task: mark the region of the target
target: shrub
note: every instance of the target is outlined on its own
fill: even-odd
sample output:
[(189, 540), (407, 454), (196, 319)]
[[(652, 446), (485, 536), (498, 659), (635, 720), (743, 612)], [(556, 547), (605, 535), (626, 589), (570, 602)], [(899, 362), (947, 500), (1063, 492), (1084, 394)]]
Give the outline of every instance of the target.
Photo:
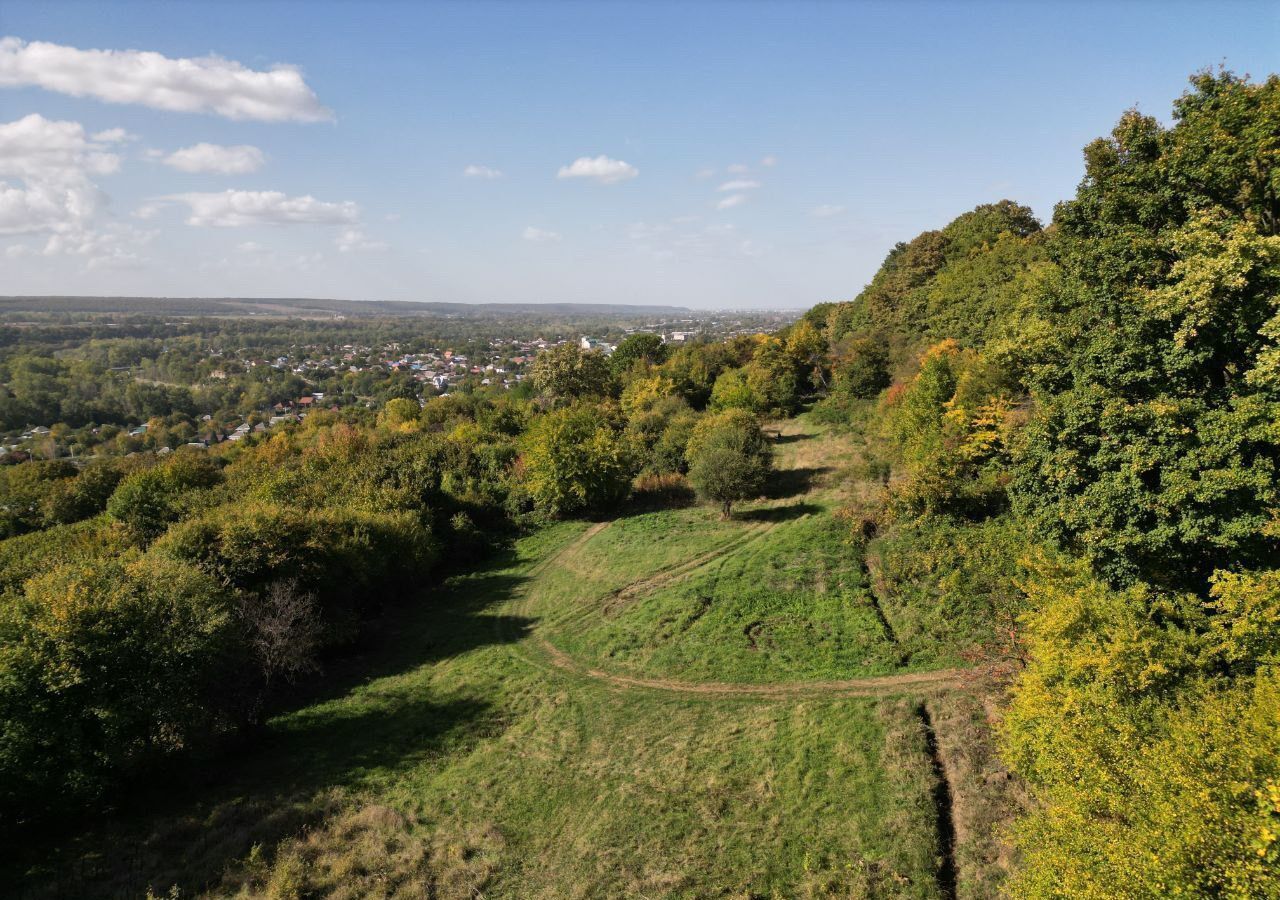
[(672, 472), (653, 474), (643, 474), (637, 477), (633, 486), (633, 498), (638, 506), (655, 509), (664, 508), (675, 508), (689, 505), (695, 498), (695, 493), (688, 480), (684, 475)]
[(351, 637), (361, 616), (381, 607), (382, 592), (403, 589), (427, 573), (437, 553), (430, 535), (410, 513), (377, 514), (345, 509), (302, 510), (278, 504), (260, 502), (225, 506), (179, 524), (155, 544), (155, 552), (195, 566), (228, 587), (260, 596), (274, 582), (291, 581), (302, 591), (317, 595), (328, 645)]
[(586, 404), (548, 412), (534, 421), (524, 440), (521, 460), (525, 486), (535, 505), (547, 515), (560, 516), (602, 509), (626, 497), (635, 468), (631, 452), (619, 435), (614, 425), (599, 408)]
[(11, 816), (36, 814), (57, 803), (87, 800), (101, 793), (116, 776), (150, 755), (186, 746), (205, 734), (227, 725), (228, 690), (237, 669), (236, 630), (229, 594), (207, 575), (179, 562), (133, 553), (89, 564), (67, 563), (29, 580), (20, 596), (0, 606), (0, 734), (0, 801)]

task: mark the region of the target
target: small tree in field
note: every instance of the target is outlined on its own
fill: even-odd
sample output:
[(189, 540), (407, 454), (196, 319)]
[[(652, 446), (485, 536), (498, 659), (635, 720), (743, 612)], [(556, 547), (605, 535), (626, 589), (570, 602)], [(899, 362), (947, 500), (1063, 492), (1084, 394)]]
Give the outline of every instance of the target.
[(688, 447), (689, 476), (700, 497), (720, 504), (723, 518), (731, 517), (733, 502), (758, 495), (771, 468), (770, 449), (755, 417), (742, 409), (731, 409), (705, 418), (696, 428)]

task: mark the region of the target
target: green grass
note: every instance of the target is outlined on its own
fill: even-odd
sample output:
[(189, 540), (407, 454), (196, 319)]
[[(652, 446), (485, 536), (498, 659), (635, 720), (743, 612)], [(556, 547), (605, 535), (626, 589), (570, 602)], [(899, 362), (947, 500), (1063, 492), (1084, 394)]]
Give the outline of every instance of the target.
[[(743, 517), (723, 523), (704, 507), (625, 517), (605, 527), (563, 522), (520, 541), (506, 557), (390, 614), (363, 654), (333, 664), (317, 697), (275, 718), (244, 749), (206, 761), (188, 760), (137, 789), (117, 813), (73, 836), (31, 846), (9, 871), (34, 896), (141, 896), (179, 886), (183, 896), (618, 897), (941, 897), (937, 785), (917, 701), (814, 695), (771, 699), (620, 687), (586, 668), (646, 671), (674, 679), (758, 682), (847, 677), (893, 669), (896, 651), (870, 606), (860, 560), (830, 515), (845, 490), (834, 471), (807, 481), (803, 491), (744, 506)], [(783, 445), (782, 465), (814, 469), (813, 458), (844, 460), (848, 448), (804, 423), (789, 426), (803, 438)], [(687, 576), (637, 594), (607, 618), (600, 611), (619, 588), (674, 571)], [(577, 656), (584, 669), (561, 669), (539, 641), (544, 638)], [(760, 621), (751, 647), (743, 628)]]
[(770, 530), (751, 533), (734, 551), (649, 594), (627, 601), (620, 609), (609, 599), (590, 605), (589, 612), (564, 623), (553, 623), (549, 639), (574, 657), (627, 672), (697, 681), (766, 682), (813, 679), (842, 679), (894, 671), (901, 665), (901, 653), (893, 644), (875, 612), (862, 574), (860, 552), (848, 543), (845, 527), (824, 512), (778, 523)]

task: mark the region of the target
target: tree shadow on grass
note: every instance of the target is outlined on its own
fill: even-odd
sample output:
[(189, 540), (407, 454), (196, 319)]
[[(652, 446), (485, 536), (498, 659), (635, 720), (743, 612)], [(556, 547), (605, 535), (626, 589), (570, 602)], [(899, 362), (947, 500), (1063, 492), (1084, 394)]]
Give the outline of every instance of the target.
[(781, 507), (772, 507), (757, 509), (734, 513), (734, 518), (741, 521), (778, 523), (797, 519), (806, 515), (815, 514), (822, 511), (821, 507), (814, 504), (800, 502)]
[(207, 769), (189, 768), (184, 779), (173, 779), (164, 787), (139, 792), (126, 807), (31, 869), (17, 897), (143, 897), (149, 889), (161, 897), (176, 883), (184, 896), (212, 890), (257, 843), (267, 849), (321, 823), (334, 791), (357, 792), (375, 778), (383, 778), (500, 731), (504, 723), (485, 702), (469, 699), (435, 703), (404, 690), (333, 708), (310, 711), (274, 722), (252, 748), (221, 758)]
[(514, 561), (514, 554), (505, 555), (475, 572), (453, 578), (442, 587), (426, 590), (390, 608), (368, 625), (360, 639), (326, 664), (323, 678), (304, 690), (295, 691), (276, 711), (343, 696), (357, 685), (447, 659), (488, 645), (514, 643), (527, 636), (536, 620), (525, 617), (486, 613), (490, 608), (512, 598), (529, 579), (525, 575), (503, 570)]
[(528, 577), (508, 570), (516, 558), (510, 549), (499, 552), (471, 572), (391, 606), (345, 654), (327, 661), (324, 676), (275, 705), (276, 718), (217, 747), (171, 759), (119, 793), (115, 810), (88, 821), (69, 821), (29, 836), (0, 871), (17, 897), (141, 897), (150, 886), (160, 896), (177, 883), (184, 894), (214, 887), (229, 865), (245, 857), (255, 843), (268, 847), (317, 823), (324, 816), (322, 797), (332, 789), (354, 790), (458, 747), (500, 733), (506, 723), (484, 700), (469, 698), (427, 699), (423, 683), (393, 682), (363, 691), (362, 686), (488, 645), (518, 641), (528, 633), (535, 620), (486, 612), (517, 593)]
[(812, 433), (799, 432), (790, 434), (783, 434), (779, 432), (773, 435), (773, 443), (777, 445), (786, 445), (812, 439), (817, 436)]
[(806, 467), (773, 471), (766, 485), (764, 495), (770, 499), (784, 499), (805, 494), (811, 490), (817, 478), (833, 470), (829, 467)]

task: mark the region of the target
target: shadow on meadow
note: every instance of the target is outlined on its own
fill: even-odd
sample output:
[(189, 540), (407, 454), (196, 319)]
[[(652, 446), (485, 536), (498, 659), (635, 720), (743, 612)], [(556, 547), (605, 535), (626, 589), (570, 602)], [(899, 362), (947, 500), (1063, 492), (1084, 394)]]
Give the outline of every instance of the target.
[(831, 467), (819, 466), (775, 470), (771, 473), (765, 487), (763, 495), (769, 499), (785, 499), (806, 494), (812, 490), (816, 481), (824, 475), (834, 471)]
[(805, 516), (822, 512), (822, 507), (811, 503), (799, 502), (785, 506), (747, 510), (734, 513), (734, 518), (740, 521), (749, 522), (757, 522), (778, 523), (794, 520)]
[(423, 680), (412, 677), (420, 667), (488, 645), (521, 640), (533, 623), (527, 618), (482, 614), (517, 591), (526, 578), (503, 570), (515, 557), (508, 550), (494, 555), (480, 570), (388, 609), (355, 648), (329, 663), (315, 687), (299, 691), (263, 726), (241, 733), (218, 750), (173, 759), (165, 770), (131, 786), (118, 797), (115, 809), (99, 817), (74, 836), (46, 831), (10, 856), (16, 870), (5, 877), (16, 897), (142, 897), (150, 889), (161, 897), (176, 883), (184, 896), (213, 888), (258, 844), (266, 848), (317, 826), (332, 806), (335, 793), (344, 795), (465, 745), (500, 733), (506, 725), (500, 711), (479, 698), (430, 698)]
[(776, 445), (785, 445), (813, 439), (818, 435), (808, 432), (797, 432), (789, 434), (776, 433), (772, 435), (772, 442)]

